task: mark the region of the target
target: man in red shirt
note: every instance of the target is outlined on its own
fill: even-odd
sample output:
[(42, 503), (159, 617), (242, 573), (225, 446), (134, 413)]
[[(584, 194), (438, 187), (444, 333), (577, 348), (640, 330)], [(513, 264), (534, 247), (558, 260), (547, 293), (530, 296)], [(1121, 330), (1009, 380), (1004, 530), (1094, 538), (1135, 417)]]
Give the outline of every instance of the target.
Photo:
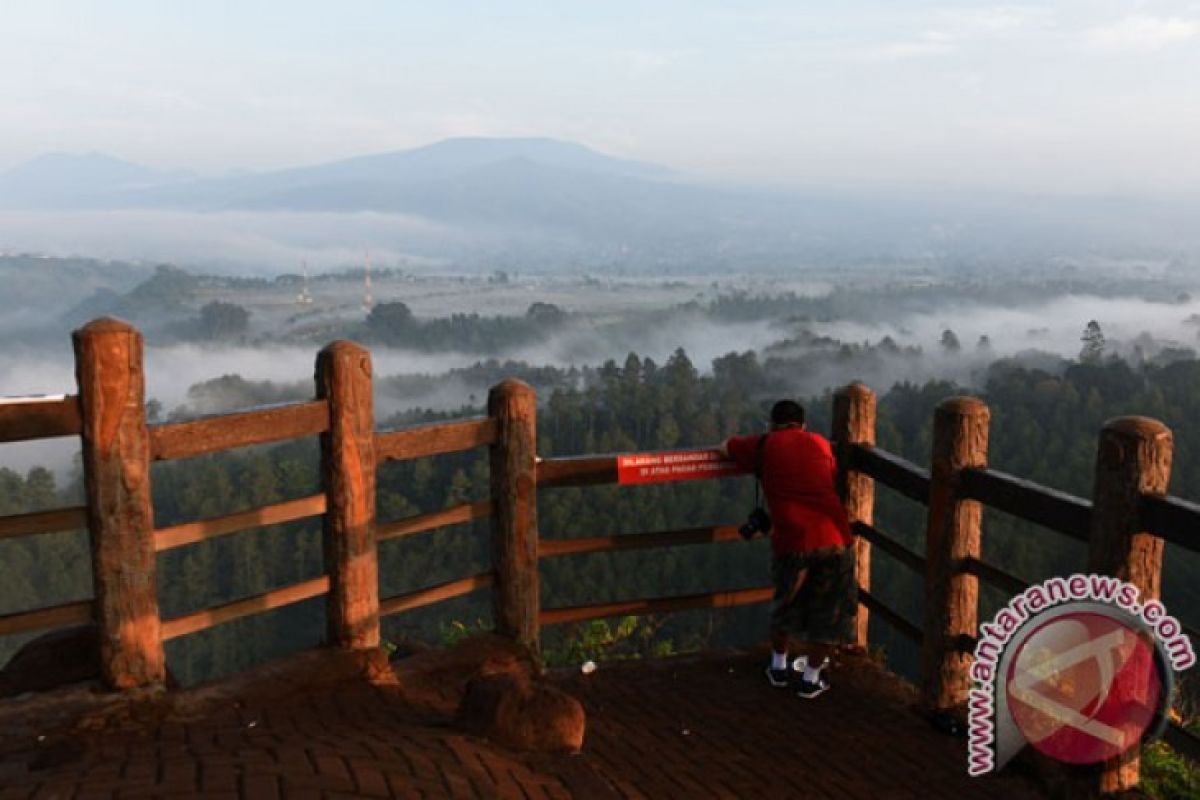
[[(806, 430), (804, 408), (798, 403), (785, 399), (772, 406), (769, 434), (728, 438), (722, 449), (743, 468), (759, 474), (771, 518), (772, 574), (775, 590), (770, 629), (772, 660), (766, 671), (772, 687), (788, 686), (788, 650), (790, 638), (821, 644), (833, 644), (846, 640), (856, 607), (852, 536), (845, 511), (835, 490), (836, 464), (830, 443), (824, 437)], [(813, 698), (830, 688), (821, 673), (829, 658), (818, 662), (815, 657), (799, 656), (792, 669), (800, 673), (799, 696)]]

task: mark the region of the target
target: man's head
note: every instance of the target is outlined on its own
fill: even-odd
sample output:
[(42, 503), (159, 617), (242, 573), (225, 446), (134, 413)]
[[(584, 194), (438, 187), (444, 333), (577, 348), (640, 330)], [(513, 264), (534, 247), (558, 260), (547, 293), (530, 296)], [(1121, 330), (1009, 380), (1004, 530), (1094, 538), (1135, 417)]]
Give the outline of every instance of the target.
[(770, 426), (773, 431), (786, 428), (805, 428), (805, 412), (803, 406), (792, 400), (780, 400), (773, 405), (770, 415)]

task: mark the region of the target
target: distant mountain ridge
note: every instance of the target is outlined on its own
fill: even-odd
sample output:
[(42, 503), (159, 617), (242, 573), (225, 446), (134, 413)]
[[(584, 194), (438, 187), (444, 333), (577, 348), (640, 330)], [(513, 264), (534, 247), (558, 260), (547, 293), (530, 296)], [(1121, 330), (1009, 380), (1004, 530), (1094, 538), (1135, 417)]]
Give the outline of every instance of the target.
[[(297, 260), (317, 244), (398, 252), (422, 258), (492, 266), (634, 265), (638, 268), (770, 268), (807, 263), (872, 263), (902, 259), (938, 264), (965, 259), (980, 265), (1106, 249), (1171, 256), (1200, 248), (1192, 205), (1124, 198), (993, 195), (935, 190), (890, 191), (866, 188), (854, 191), (740, 188), (701, 183), (657, 165), (606, 155), (581, 144), (548, 138), (456, 138), (413, 149), (359, 156), (314, 165), (212, 178), (154, 169), (99, 154), (42, 156), (0, 174), (0, 211), (23, 212), (0, 217), (0, 251), (89, 252), (64, 248), (63, 241), (99, 241), (101, 251), (144, 257), (136, 245), (142, 239), (154, 259), (221, 261), (228, 252), (291, 252)], [(187, 244), (174, 251), (159, 244), (177, 231)], [(30, 235), (34, 223), (42, 224), (45, 234)]]
[(187, 171), (163, 171), (94, 152), (86, 154), (48, 153), (34, 158), (0, 174), (0, 206), (11, 208), (52, 207), (76, 207), (102, 203), (115, 193), (130, 191), (182, 181), (193, 177)]
[(546, 138), (455, 138), (408, 150), (361, 156), (320, 164), (220, 178), (200, 178), (157, 170), (100, 154), (77, 155), (51, 154), (36, 158), (0, 174), (0, 206), (11, 208), (173, 208), (210, 210), (240, 208), (300, 208), (308, 210), (390, 210), (392, 196), (434, 191), (437, 184), (452, 183), (476, 171), (506, 163), (520, 163), (570, 173), (580, 178), (603, 176), (642, 180), (669, 179), (671, 171), (661, 166), (608, 156), (576, 143)]

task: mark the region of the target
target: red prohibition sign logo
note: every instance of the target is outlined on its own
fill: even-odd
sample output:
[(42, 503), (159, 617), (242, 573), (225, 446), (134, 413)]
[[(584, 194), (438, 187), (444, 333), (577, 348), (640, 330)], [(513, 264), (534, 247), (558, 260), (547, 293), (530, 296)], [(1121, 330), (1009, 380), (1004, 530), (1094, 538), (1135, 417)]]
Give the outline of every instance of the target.
[(1149, 635), (1110, 615), (1080, 611), (1057, 616), (1036, 629), (1021, 644), (1010, 665), (1004, 686), (1013, 720), (1026, 740), (1046, 755), (1068, 763), (1089, 764), (1107, 760), (1137, 745), (1156, 719), (1162, 705), (1164, 688)]

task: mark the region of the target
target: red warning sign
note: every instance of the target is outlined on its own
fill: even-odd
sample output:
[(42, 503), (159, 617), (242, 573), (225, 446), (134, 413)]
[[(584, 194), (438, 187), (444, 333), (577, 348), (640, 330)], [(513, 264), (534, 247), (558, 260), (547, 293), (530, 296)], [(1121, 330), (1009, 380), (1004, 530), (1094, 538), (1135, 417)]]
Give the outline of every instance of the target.
[(618, 483), (624, 485), (716, 478), (745, 473), (734, 461), (727, 459), (717, 450), (691, 450), (623, 455), (617, 457)]

